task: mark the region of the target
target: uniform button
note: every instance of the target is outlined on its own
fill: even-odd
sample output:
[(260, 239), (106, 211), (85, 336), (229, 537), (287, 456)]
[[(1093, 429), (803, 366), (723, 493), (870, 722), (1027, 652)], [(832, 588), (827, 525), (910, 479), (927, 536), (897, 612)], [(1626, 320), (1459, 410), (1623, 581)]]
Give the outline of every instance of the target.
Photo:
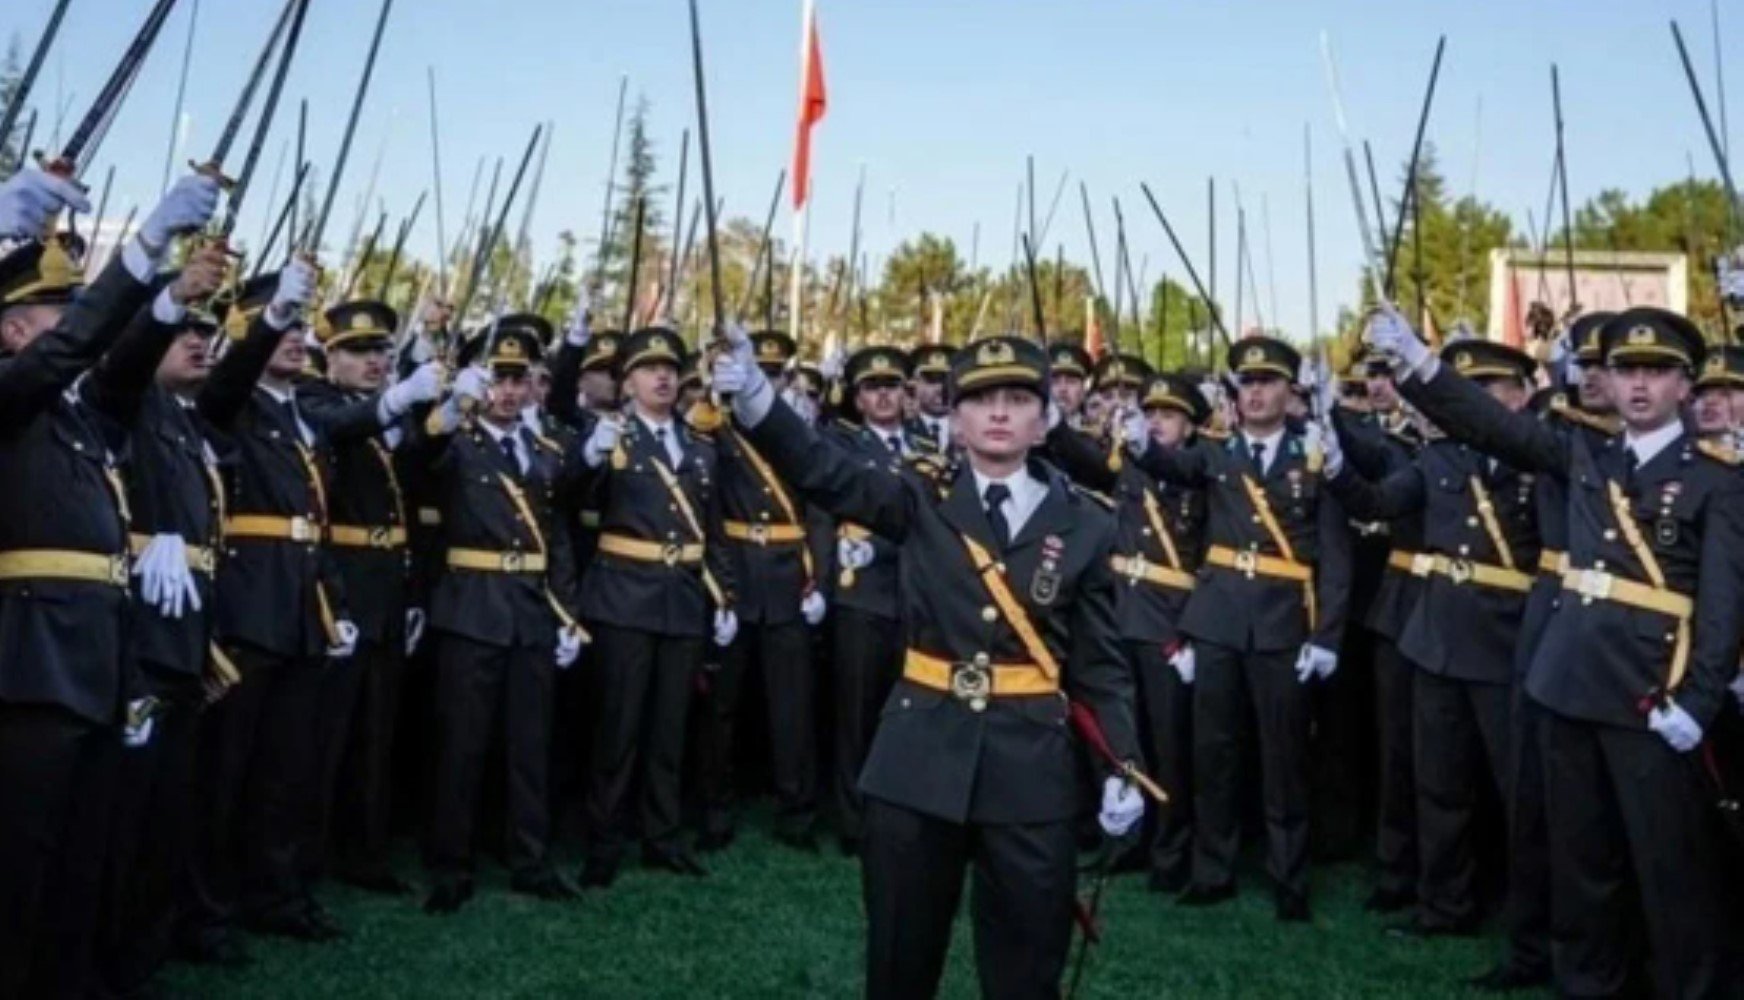
[(1597, 560), (1594, 565), (1595, 569), (1602, 570), (1605, 568), (1605, 564), (1604, 560)]
[(1251, 521), (1256, 524), (1261, 523), (1262, 519), (1258, 514), (1253, 514), (1250, 518)]
[(1478, 519), (1474, 516), (1468, 516), (1466, 520), (1466, 526), (1474, 528), (1478, 526)]
[(1603, 536), (1606, 541), (1614, 541), (1618, 535), (1614, 529), (1607, 529), (1603, 532)]
[(1151, 529), (1147, 527), (1141, 529), (1141, 535), (1145, 537), (1150, 537), (1152, 533)]
[(905, 696), (900, 703), (901, 707), (905, 709), (909, 708), (911, 705), (911, 700)]
[(1462, 545), (1458, 547), (1460, 556), (1468, 556), (1470, 547), (1467, 545)]
[(982, 607), (981, 613), (981, 617), (984, 622), (990, 623), (997, 622), (999, 615), (998, 610), (992, 605)]

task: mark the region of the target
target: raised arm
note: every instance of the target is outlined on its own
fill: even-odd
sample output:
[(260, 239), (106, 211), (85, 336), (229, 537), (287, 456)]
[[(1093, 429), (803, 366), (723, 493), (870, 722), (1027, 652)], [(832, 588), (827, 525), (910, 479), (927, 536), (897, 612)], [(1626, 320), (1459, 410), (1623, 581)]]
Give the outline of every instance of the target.
[(1352, 419), (1347, 407), (1337, 406), (1332, 409), (1332, 423), (1341, 440), (1346, 459), (1362, 477), (1375, 480), (1382, 479), (1403, 465), (1403, 454), (1385, 443), (1385, 433), (1377, 426), (1363, 426)]
[(780, 400), (772, 399), (768, 411), (753, 424), (741, 423), (752, 442), (767, 459), (782, 480), (793, 485), (807, 500), (838, 519), (858, 522), (875, 533), (899, 542), (905, 535), (909, 517), (909, 496), (902, 477), (852, 454), (819, 434)]
[(1116, 489), (1120, 472), (1110, 468), (1109, 454), (1088, 435), (1061, 422), (1048, 432), (1047, 447), (1063, 471), (1077, 483), (1098, 492), (1111, 493)]
[(1528, 413), (1511, 411), (1474, 383), (1458, 375), (1448, 365), (1438, 365), (1430, 378), (1402, 380), (1401, 393), (1450, 437), (1520, 469), (1537, 471), (1560, 477), (1566, 476), (1569, 460), (1569, 441), (1565, 435)]
[[(1353, 461), (1348, 461), (1337, 474), (1326, 481), (1326, 487), (1351, 516), (1364, 521), (1390, 520), (1422, 510), (1426, 504), (1427, 494), (1420, 468), (1413, 462), (1375, 482), (1357, 471)], [(1347, 448), (1349, 439), (1340, 434), (1340, 440)]]

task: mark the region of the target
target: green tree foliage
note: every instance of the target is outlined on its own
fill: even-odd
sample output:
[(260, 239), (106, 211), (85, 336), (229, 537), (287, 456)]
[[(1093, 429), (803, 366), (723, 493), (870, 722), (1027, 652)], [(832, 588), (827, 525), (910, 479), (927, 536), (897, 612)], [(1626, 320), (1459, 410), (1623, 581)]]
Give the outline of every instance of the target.
[(665, 206), (666, 186), (656, 181), (658, 163), (648, 121), (650, 106), (646, 96), (639, 97), (627, 125), (622, 175), (614, 189), (615, 202), (609, 239), (599, 253), (596, 267), (602, 282), (591, 303), (595, 316), (615, 327), (623, 324), (633, 260), (636, 252), (638, 203), (641, 207), (640, 269), (636, 279), (643, 295), (650, 294), (670, 253)]
[[(1689, 256), (1688, 283), (1689, 313), (1711, 336), (1721, 328), (1721, 314), (1712, 262), (1730, 246), (1727, 237), (1726, 195), (1720, 182), (1690, 179), (1657, 189), (1638, 203), (1619, 190), (1605, 190), (1579, 208), (1573, 219), (1574, 245), (1577, 249), (1682, 253)], [(1562, 244), (1561, 232), (1548, 242), (1553, 247)]]

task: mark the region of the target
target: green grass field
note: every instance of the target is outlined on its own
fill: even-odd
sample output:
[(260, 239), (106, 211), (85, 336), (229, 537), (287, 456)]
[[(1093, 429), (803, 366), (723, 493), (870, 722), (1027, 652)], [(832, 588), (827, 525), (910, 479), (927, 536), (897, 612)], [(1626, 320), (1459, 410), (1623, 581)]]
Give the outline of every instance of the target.
[[(805, 858), (772, 844), (755, 821), (727, 853), (708, 858), (713, 876), (700, 882), (629, 868), (612, 890), (567, 905), (537, 903), (509, 894), (501, 871), (486, 866), (474, 902), (455, 917), (428, 918), (411, 899), (384, 899), (337, 886), (322, 887), (321, 896), (351, 931), (349, 940), (322, 946), (252, 938), (254, 966), (234, 972), (172, 966), (166, 984), (176, 996), (231, 998), (452, 997), (847, 998), (859, 995), (862, 942), (857, 863), (830, 852)], [(1499, 948), (1494, 937), (1459, 941), (1401, 942), (1382, 933), (1386, 920), (1360, 910), (1369, 885), (1360, 865), (1316, 868), (1313, 925), (1280, 926), (1273, 921), (1270, 895), (1258, 871), (1248, 871), (1239, 900), (1211, 910), (1185, 910), (1145, 890), (1142, 875), (1115, 878), (1103, 898), (1108, 937), (1092, 956), (1081, 996), (1128, 1000), (1165, 996), (1220, 997), (1408, 997), (1414, 1000), (1470, 995), (1462, 980), (1485, 969)], [(948, 998), (977, 996), (966, 917), (960, 919), (943, 992)]]

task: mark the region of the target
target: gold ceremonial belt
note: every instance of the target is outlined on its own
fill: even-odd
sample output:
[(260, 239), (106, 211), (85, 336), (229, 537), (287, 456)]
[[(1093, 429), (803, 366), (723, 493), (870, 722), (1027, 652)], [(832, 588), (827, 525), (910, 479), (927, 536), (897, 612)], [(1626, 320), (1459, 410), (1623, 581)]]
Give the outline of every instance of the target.
[(0, 552), (0, 581), (19, 580), (57, 580), (94, 582), (125, 588), (128, 583), (128, 560), (124, 554), (105, 554), (79, 551), (38, 549)]
[(224, 533), (226, 538), (277, 540), (290, 541), (298, 543), (314, 543), (322, 540), (323, 528), (319, 519), (301, 516), (290, 516), (242, 514), (230, 517), (225, 522)]
[(447, 550), (446, 561), (448, 567), (475, 571), (514, 574), (530, 574), (543, 573), (547, 566), (547, 559), (542, 553), (515, 551), (502, 552), (485, 550), (455, 548)]
[(1694, 604), (1691, 597), (1669, 589), (1658, 588), (1614, 575), (1608, 572), (1591, 569), (1574, 568), (1564, 572), (1562, 577), (1564, 589), (1580, 597), (1583, 603), (1589, 604), (1596, 600), (1613, 602), (1635, 608), (1657, 612), (1685, 621), (1693, 616)]
[(373, 527), (342, 525), (330, 525), (326, 533), (330, 543), (338, 547), (381, 549), (395, 549), (404, 547), (407, 541), (407, 532), (403, 526), (377, 526)]
[(1312, 568), (1305, 564), (1248, 550), (1237, 550), (1221, 545), (1213, 545), (1207, 550), (1206, 564), (1239, 572), (1249, 579), (1260, 576), (1303, 583), (1312, 582)]
[(1527, 574), (1503, 567), (1439, 555), (1425, 556), (1430, 564), (1430, 571), (1446, 577), (1457, 585), (1472, 583), (1482, 586), (1523, 593), (1530, 590), (1533, 578)]
[(1110, 557), (1113, 571), (1131, 582), (1144, 581), (1161, 587), (1189, 591), (1193, 589), (1196, 581), (1192, 574), (1182, 570), (1149, 562), (1142, 556), (1125, 556), (1117, 554)]
[(1545, 549), (1540, 552), (1538, 563), (1538, 569), (1540, 573), (1550, 574), (1559, 577), (1565, 576), (1569, 569), (1569, 558), (1567, 552)]
[(597, 548), (603, 553), (639, 562), (657, 562), (672, 566), (701, 564), (705, 549), (700, 543), (690, 544), (663, 543), (614, 534), (602, 534)]
[(968, 662), (955, 662), (911, 649), (906, 654), (903, 677), (923, 687), (946, 692), (978, 712), (985, 710), (989, 698), (1047, 695), (1059, 692), (1058, 681), (1049, 678), (1040, 667), (1031, 663), (993, 664), (986, 653), (977, 654)]
[(806, 538), (804, 529), (798, 525), (751, 523), (729, 520), (724, 522), (724, 531), (727, 538), (738, 541), (748, 541), (760, 546), (803, 542)]
[[(210, 547), (185, 544), (187, 566), (193, 571), (210, 576), (216, 571), (216, 554)], [(135, 533), (129, 535), (130, 551), (134, 557), (141, 556), (146, 548), (152, 540), (152, 535)]]
[(1388, 557), (1388, 568), (1417, 577), (1426, 576), (1432, 567), (1432, 558), (1424, 554), (1403, 550), (1392, 550)]

